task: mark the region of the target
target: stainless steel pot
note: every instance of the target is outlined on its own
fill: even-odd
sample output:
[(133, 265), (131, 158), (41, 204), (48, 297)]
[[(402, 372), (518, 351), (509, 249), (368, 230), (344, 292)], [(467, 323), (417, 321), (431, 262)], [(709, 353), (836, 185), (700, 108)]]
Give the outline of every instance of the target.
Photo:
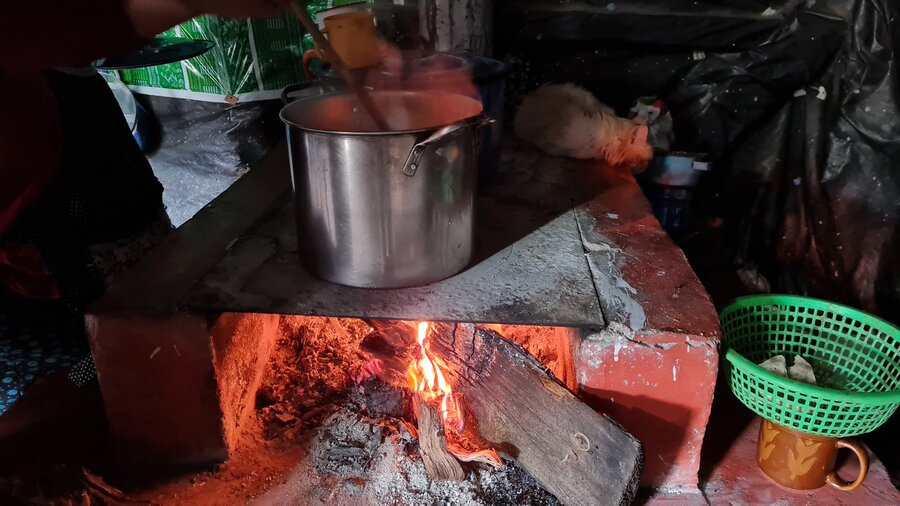
[(340, 284), (368, 288), (397, 288), (423, 285), (452, 276), (465, 268), (472, 258), (474, 234), (474, 202), (477, 159), (477, 129), (485, 120), (479, 100), (448, 92), (373, 91), (372, 96), (393, 130), (378, 132), (352, 95), (336, 93), (301, 98), (284, 106), (280, 116), (287, 125), (300, 253), (304, 265), (317, 277)]

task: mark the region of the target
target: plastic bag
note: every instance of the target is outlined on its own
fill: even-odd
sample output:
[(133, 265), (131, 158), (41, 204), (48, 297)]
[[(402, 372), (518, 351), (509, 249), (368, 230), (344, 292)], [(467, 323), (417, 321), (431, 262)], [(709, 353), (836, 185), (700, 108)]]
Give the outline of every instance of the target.
[(279, 142), (284, 139), (284, 127), (277, 114), (281, 107), (281, 101), (263, 101), (233, 105), (160, 97), (141, 97), (141, 101), (162, 127), (160, 145), (147, 156), (155, 174), (164, 187), (163, 200), (173, 224), (177, 226), (181, 225), (253, 167)]
[(779, 288), (846, 302), (896, 321), (900, 310), (900, 176), (897, 163), (900, 158), (900, 91), (897, 70), (900, 32), (891, 20), (900, 15), (900, 4), (886, 0), (831, 1), (814, 3), (802, 17), (797, 37), (812, 38), (804, 24), (830, 25), (841, 44), (818, 74), (753, 131), (746, 141), (738, 144), (732, 158), (733, 176), (720, 183), (723, 198), (745, 203), (739, 233), (736, 237), (739, 264), (754, 260)]
[[(210, 16), (200, 16), (164, 32), (160, 36), (212, 40), (216, 45), (203, 55), (183, 61), (157, 66), (119, 71), (119, 76), (133, 91), (149, 95), (234, 104), (240, 102), (277, 99), (283, 87), (304, 80), (301, 62), (303, 52), (313, 46), (310, 36), (289, 10), (277, 16), (264, 19), (248, 19), (228, 20)], [(314, 0), (305, 3), (307, 9), (314, 18), (318, 12), (360, 2), (360, 0)]]
[(496, 5), (500, 20), (497, 47), (517, 64), (518, 72), (509, 79), (510, 112), (519, 98), (545, 82), (575, 82), (585, 86), (623, 114), (638, 96), (658, 95), (670, 106), (675, 124), (675, 150), (708, 153), (718, 169), (697, 187), (704, 210), (727, 218), (736, 267), (755, 265), (768, 279), (773, 291), (801, 293), (843, 302), (895, 319), (900, 312), (900, 178), (896, 167), (900, 157), (900, 77), (896, 76), (900, 46), (900, 3), (889, 0), (818, 0), (814, 2), (693, 1), (685, 2), (649, 1), (638, 4), (598, 1), (556, 2), (499, 0)]

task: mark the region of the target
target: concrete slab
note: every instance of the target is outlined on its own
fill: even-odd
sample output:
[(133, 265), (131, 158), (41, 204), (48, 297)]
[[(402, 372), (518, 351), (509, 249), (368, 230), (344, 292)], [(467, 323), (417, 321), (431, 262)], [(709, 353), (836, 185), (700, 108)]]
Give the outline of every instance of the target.
[(706, 431), (717, 373), (718, 352), (715, 343), (697, 342), (682, 334), (664, 333), (652, 336), (653, 345), (648, 343), (645, 337), (629, 334), (617, 323), (605, 331), (585, 335), (576, 358), (576, 369), (583, 398), (598, 410), (613, 418), (644, 444), (645, 460), (641, 483), (647, 487), (696, 489), (701, 450)]

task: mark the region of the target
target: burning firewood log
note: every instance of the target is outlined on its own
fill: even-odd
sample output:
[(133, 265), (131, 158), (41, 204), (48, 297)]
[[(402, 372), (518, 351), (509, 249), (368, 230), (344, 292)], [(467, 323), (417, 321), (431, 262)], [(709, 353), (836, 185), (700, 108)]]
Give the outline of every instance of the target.
[[(641, 444), (617, 424), (583, 403), (520, 346), (487, 329), (468, 324), (450, 324), (438, 323), (431, 326), (428, 351), (433, 361), (440, 361), (445, 382), (464, 399), (465, 406), (477, 422), (478, 437), (505, 457), (515, 460), (547, 490), (552, 493), (564, 504), (625, 504), (632, 500), (636, 491), (643, 461)], [(416, 329), (403, 323), (369, 321), (376, 331), (363, 341), (363, 350), (384, 361), (383, 380), (397, 382), (419, 358), (421, 342)]]
[(424, 462), (427, 474), (434, 480), (445, 481), (461, 481), (466, 477), (460, 463), (448, 452), (443, 419), (437, 409), (418, 394), (414, 394), (414, 408), (417, 417), (419, 441), (419, 450)]
[[(495, 466), (502, 466), (502, 462), (495, 452), (473, 433), (470, 427), (466, 433), (465, 410), (459, 397), (454, 394), (444, 375), (445, 365), (430, 353), (428, 338), (430, 326), (424, 322), (416, 325), (417, 343), (415, 356), (409, 361), (406, 374), (409, 388), (413, 393), (420, 443), (420, 450), (427, 472), (432, 479), (461, 481), (464, 477), (464, 473), (457, 459), (461, 461), (479, 461)], [(453, 443), (448, 444), (448, 438), (452, 438)]]

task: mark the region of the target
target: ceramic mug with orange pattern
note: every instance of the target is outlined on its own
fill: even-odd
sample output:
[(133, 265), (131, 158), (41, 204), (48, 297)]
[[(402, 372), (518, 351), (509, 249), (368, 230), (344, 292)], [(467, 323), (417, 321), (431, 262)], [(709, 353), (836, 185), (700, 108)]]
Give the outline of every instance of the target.
[[(803, 490), (816, 489), (827, 484), (844, 491), (850, 491), (859, 487), (867, 475), (869, 464), (868, 456), (863, 446), (852, 440), (832, 438), (801, 433), (778, 425), (766, 420), (761, 420), (758, 447), (757, 462), (762, 471), (777, 483), (789, 488)], [(859, 461), (859, 474), (854, 481), (848, 482), (839, 477), (835, 470), (835, 461), (838, 450), (843, 448), (851, 450)]]
[[(323, 21), (324, 25), (323, 34), (342, 61), (347, 69), (353, 70), (376, 65), (382, 61), (383, 43), (379, 37), (375, 25), (375, 19), (372, 13), (367, 11), (342, 12), (325, 17)], [(311, 62), (316, 59), (329, 62), (324, 53), (318, 46), (305, 52), (303, 56), (303, 70), (308, 80), (316, 78), (310, 68)]]

